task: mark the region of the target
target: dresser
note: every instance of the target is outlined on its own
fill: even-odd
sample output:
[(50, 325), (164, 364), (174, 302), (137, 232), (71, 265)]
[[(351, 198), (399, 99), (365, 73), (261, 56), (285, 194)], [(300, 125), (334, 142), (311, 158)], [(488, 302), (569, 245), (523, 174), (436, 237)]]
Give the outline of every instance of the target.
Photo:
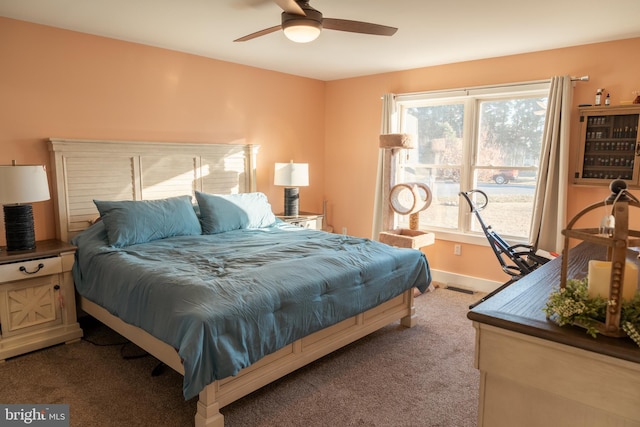
[[(547, 319), (543, 311), (549, 295), (560, 283), (561, 258), (556, 258), (472, 309), (468, 314), (476, 330), (475, 366), (480, 372), (478, 427), (536, 427), (561, 426), (598, 427), (609, 426), (626, 427), (640, 427), (640, 348), (627, 338), (591, 337), (580, 327), (560, 327)], [(570, 250), (568, 278), (582, 278), (587, 275), (589, 259), (604, 259), (606, 248), (585, 242)], [(627, 259), (636, 262), (637, 253), (629, 251)]]
[(82, 331), (77, 321), (74, 288), (71, 271), (74, 262), (75, 246), (56, 240), (37, 241), (35, 250), (7, 252), (5, 248), (1, 248), (0, 255), (0, 361), (28, 352), (64, 342), (68, 343), (79, 340), (82, 336)]

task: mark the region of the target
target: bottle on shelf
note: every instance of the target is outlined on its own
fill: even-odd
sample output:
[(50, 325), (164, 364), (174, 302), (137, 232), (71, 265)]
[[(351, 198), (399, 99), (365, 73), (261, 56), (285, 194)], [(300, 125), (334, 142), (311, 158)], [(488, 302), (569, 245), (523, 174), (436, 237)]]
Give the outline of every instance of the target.
[(613, 179), (624, 179), (637, 188), (640, 188), (640, 174), (634, 166), (636, 158), (636, 148), (640, 151), (638, 128), (640, 127), (640, 107), (628, 108), (621, 106), (614, 106), (611, 102), (611, 96), (606, 90), (600, 89), (600, 105), (591, 109), (587, 107), (580, 109), (582, 126), (581, 141), (582, 145), (576, 173), (574, 175), (575, 183), (589, 185), (602, 185)]
[(603, 89), (598, 88), (596, 93), (595, 100), (595, 104), (596, 106), (600, 106), (601, 104), (601, 98)]

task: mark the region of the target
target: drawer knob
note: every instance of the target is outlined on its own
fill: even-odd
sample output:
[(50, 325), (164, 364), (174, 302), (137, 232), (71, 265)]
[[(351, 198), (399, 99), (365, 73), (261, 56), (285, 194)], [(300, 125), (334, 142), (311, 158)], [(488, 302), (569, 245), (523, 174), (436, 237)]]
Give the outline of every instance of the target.
[(32, 271), (28, 271), (25, 266), (20, 266), (19, 270), (27, 274), (34, 274), (38, 272), (43, 268), (44, 268), (44, 264), (43, 263), (39, 263), (36, 270)]

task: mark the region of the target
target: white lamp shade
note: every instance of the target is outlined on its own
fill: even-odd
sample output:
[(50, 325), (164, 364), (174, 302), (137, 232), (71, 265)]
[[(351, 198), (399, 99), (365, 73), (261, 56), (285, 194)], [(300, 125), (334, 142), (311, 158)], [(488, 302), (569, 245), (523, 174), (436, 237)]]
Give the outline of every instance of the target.
[(294, 187), (309, 186), (309, 181), (308, 164), (304, 163), (295, 163), (292, 162), (288, 163), (275, 163), (274, 185), (290, 187)]
[(0, 167), (0, 204), (14, 204), (38, 202), (50, 199), (49, 189), (46, 171), (44, 165), (21, 165), (9, 166), (5, 165)]

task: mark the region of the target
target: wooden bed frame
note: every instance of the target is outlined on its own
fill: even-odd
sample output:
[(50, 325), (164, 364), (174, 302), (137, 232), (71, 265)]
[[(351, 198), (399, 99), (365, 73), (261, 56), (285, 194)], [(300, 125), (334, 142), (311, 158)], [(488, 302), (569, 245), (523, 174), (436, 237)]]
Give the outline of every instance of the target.
[[(92, 200), (148, 200), (187, 194), (193, 194), (194, 190), (222, 194), (255, 191), (255, 160), (258, 147), (245, 144), (200, 144), (51, 139), (49, 143), (54, 186), (53, 190), (58, 238), (67, 242), (76, 234), (88, 227), (98, 214)], [(406, 327), (412, 327), (416, 320), (412, 288), (401, 295), (381, 305), (298, 340), (242, 370), (238, 375), (215, 381), (204, 388), (199, 394), (195, 426), (223, 427), (224, 421), (220, 408), (299, 368), (398, 320)], [(100, 306), (82, 297), (78, 297), (79, 309), (94, 317), (184, 376), (184, 370), (176, 350), (143, 330), (122, 321)]]

